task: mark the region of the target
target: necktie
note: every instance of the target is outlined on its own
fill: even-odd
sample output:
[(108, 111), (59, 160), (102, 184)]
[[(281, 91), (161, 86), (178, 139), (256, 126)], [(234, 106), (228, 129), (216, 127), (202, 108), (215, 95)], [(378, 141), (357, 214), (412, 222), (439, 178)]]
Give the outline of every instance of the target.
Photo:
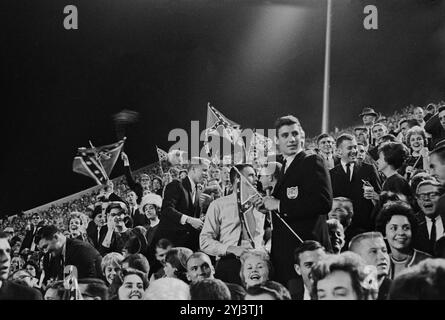
[(286, 169), (287, 161), (286, 159), (283, 159), (282, 174), (284, 175), (286, 171), (287, 167)]
[(198, 199), (198, 185), (195, 185), (194, 195), (193, 200), (193, 204), (196, 206)]
[(434, 248), (434, 247), (436, 240), (436, 228), (435, 221), (436, 223), (436, 218), (431, 218), (432, 224), (430, 234), (430, 244), (432, 251)]
[(246, 227), (250, 233), (251, 237), (249, 236), (248, 235), (247, 239), (251, 239), (252, 245), (255, 248), (253, 241), (254, 235), (255, 237), (256, 223), (255, 218), (253, 212), (253, 207), (249, 209), (245, 212)]
[(346, 172), (348, 179), (348, 181), (351, 181), (351, 167), (350, 169), (351, 164), (349, 163), (346, 164), (346, 170), (347, 168)]

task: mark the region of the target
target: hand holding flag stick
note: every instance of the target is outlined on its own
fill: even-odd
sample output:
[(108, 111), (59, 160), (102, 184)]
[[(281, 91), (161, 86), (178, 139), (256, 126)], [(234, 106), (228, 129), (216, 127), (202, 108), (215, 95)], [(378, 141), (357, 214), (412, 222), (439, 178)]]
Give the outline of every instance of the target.
[[(244, 178), (244, 182), (253, 190), (255, 194), (247, 199), (244, 203), (253, 198), (257, 196), (262, 200), (263, 206), (267, 209), (268, 205), (266, 205), (266, 201), (279, 201), (268, 194), (266, 197), (265, 197), (260, 194), (256, 189), (240, 172), (236, 167), (233, 167), (236, 171), (242, 180)], [(288, 224), (278, 213), (275, 209), (269, 210), (271, 212), (275, 213), (275, 214), (280, 221), (284, 224), (295, 237), (302, 243), (304, 242), (301, 238)], [(241, 186), (241, 182), (240, 180), (240, 184)], [(270, 189), (269, 192), (270, 194)]]

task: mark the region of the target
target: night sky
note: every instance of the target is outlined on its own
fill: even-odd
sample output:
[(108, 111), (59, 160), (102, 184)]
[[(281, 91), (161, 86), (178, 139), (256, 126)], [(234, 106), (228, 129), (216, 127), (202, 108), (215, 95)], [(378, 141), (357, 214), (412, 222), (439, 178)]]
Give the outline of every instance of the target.
[[(1, 128), (3, 147), (1, 159), (2, 191), (0, 195), (0, 215), (8, 215), (32, 208), (93, 186), (93, 180), (72, 172), (72, 160), (78, 147), (87, 146), (90, 139), (97, 145), (116, 142), (116, 134), (111, 115), (125, 108), (140, 112), (140, 121), (127, 129), (126, 151), (134, 169), (156, 161), (155, 144), (167, 150), (173, 143), (167, 140), (169, 131), (175, 128), (190, 130), (190, 120), (200, 120), (200, 131), (205, 128), (206, 106), (209, 101), (224, 114), (244, 127), (269, 128), (277, 117), (290, 113), (299, 117), (308, 136), (320, 134), (322, 102), (325, 38), (326, 6), (324, 1), (217, 1), (205, 0), (151, 1), (147, 0), (21, 1), (1, 1), (1, 60), (3, 83)], [(437, 0), (333, 0), (330, 110), (330, 129), (352, 125), (359, 121), (358, 115), (364, 106), (373, 105), (377, 110), (388, 114), (409, 104), (423, 105), (445, 99), (445, 2)], [(63, 29), (63, 8), (71, 3), (79, 9), (79, 30)], [(363, 7), (372, 3), (378, 7), (378, 30), (365, 30), (363, 26)], [(118, 161), (111, 177), (122, 175), (122, 163)]]

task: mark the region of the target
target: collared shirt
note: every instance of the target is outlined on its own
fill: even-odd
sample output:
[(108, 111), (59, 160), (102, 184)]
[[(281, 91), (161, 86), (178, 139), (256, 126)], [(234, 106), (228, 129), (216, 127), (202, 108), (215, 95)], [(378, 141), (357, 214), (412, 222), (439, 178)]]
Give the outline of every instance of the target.
[(311, 296), (309, 290), (308, 291), (305, 285), (304, 287), (304, 293), (303, 300), (311, 300)]
[[(242, 231), (238, 210), (238, 206), (236, 198), (236, 192), (229, 195), (215, 200), (210, 205), (206, 214), (204, 225), (200, 235), (200, 247), (202, 251), (210, 255), (217, 256), (222, 256), (226, 255), (228, 246), (238, 246), (238, 242)], [(265, 250), (263, 245), (264, 225), (265, 215), (253, 208), (248, 210), (253, 210), (253, 214), (255, 218), (256, 226), (253, 237), (256, 250)], [(242, 241), (241, 246), (247, 249), (252, 249), (249, 241)]]
[(66, 250), (66, 240), (63, 246), (62, 245), (62, 250), (61, 255), (63, 259), (63, 260), (65, 264)]
[[(438, 215), (435, 220), (436, 234), (436, 241), (444, 235), (444, 230), (441, 216), (439, 215)], [(430, 238), (432, 226), (432, 219), (426, 216), (425, 215), (427, 227), (429, 238)]]
[[(352, 179), (354, 166), (355, 164), (356, 163), (352, 162), (350, 164), (350, 174), (349, 181), (353, 180)], [(347, 173), (347, 169), (346, 165), (347, 163), (342, 160), (341, 159), (341, 164), (343, 169), (345, 173)]]
[(150, 221), (150, 227), (152, 228), (159, 224), (160, 222), (159, 218), (155, 223), (151, 223)]
[(295, 158), (299, 153), (303, 151), (302, 149), (300, 152), (296, 153), (295, 154), (284, 158), (286, 162), (284, 172), (286, 172), (286, 171), (289, 167)]
[(189, 176), (187, 176), (191, 185), (192, 199), (193, 202), (194, 200), (194, 198), (196, 190), (196, 185)]

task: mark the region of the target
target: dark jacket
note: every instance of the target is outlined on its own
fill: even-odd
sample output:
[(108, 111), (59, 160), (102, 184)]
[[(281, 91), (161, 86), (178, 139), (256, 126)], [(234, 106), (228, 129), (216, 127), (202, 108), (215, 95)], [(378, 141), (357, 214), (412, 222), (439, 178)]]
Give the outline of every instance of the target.
[[(417, 231), (414, 235), (413, 242), (413, 247), (418, 250), (425, 252), (431, 255), (434, 255), (434, 248), (430, 242), (430, 238), (427, 226), (425, 215), (422, 211), (416, 212), (417, 227)], [(445, 231), (445, 220), (444, 218), (445, 214), (442, 214), (441, 216), (444, 229)]]
[(65, 260), (63, 264), (61, 255), (57, 256), (51, 256), (47, 253), (45, 255), (44, 262), (45, 278), (44, 283), (51, 278), (61, 280), (63, 280), (63, 267), (69, 265), (73, 265), (77, 268), (78, 274), (78, 278), (101, 278), (102, 271), (101, 270), (101, 265), (102, 257), (96, 249), (89, 243), (75, 239), (66, 238), (66, 245)]
[(380, 193), (381, 185), (379, 177), (377, 172), (373, 166), (365, 163), (356, 163), (353, 168), (353, 172), (351, 182), (349, 179), (341, 164), (338, 165), (330, 170), (330, 174), (332, 185), (333, 197), (346, 197), (352, 200), (354, 213), (352, 219), (350, 229), (363, 229), (368, 231), (372, 231), (373, 225), (371, 215), (374, 206), (371, 200), (368, 200), (363, 197), (363, 180), (368, 181), (374, 188), (377, 193)]
[(445, 138), (445, 130), (442, 126), (439, 119), (438, 114), (437, 112), (436, 114), (429, 119), (428, 120), (425, 124), (424, 128), (426, 132), (430, 133), (432, 136), (430, 150), (433, 149), (438, 142)]
[[(23, 240), (20, 248), (20, 252), (24, 249), (30, 249), (32, 244), (35, 240), (35, 237), (39, 228), (34, 227), (34, 225), (31, 225), (31, 230), (27, 231)], [(36, 246), (37, 248), (37, 243)]]
[(130, 166), (124, 166), (124, 172), (126, 179), (128, 185), (130, 189), (136, 193), (137, 199), (137, 201), (138, 205), (141, 201), (143, 196), (143, 189), (141, 184), (136, 182), (132, 176)]
[(101, 245), (104, 239), (108, 229), (107, 225), (102, 226), (98, 235), (98, 230), (97, 225), (93, 222), (95, 221), (90, 221), (86, 230), (91, 243), (95, 249), (102, 253), (101, 250)]
[(199, 200), (193, 205), (191, 185), (189, 178), (186, 178), (181, 181), (174, 180), (166, 186), (161, 212), (159, 225), (153, 243), (155, 243), (162, 238), (166, 238), (170, 240), (174, 246), (182, 246), (187, 247), (196, 252), (199, 248), (199, 235), (200, 231), (195, 229), (188, 224), (183, 225), (179, 222), (183, 214), (192, 217), (199, 218), (200, 214)]
[[(284, 165), (279, 179), (274, 189), (273, 196), (280, 200), (279, 214), (283, 219), (303, 241), (312, 239), (319, 241), (329, 249), (330, 245), (327, 227), (325, 222), (332, 205), (332, 192), (329, 174), (322, 158), (318, 155), (308, 155), (303, 151), (297, 154), (284, 174)], [(289, 280), (297, 276), (293, 267), (293, 252), (300, 242), (274, 213), (273, 222), (271, 257), (275, 269), (275, 280), (286, 286)]]

